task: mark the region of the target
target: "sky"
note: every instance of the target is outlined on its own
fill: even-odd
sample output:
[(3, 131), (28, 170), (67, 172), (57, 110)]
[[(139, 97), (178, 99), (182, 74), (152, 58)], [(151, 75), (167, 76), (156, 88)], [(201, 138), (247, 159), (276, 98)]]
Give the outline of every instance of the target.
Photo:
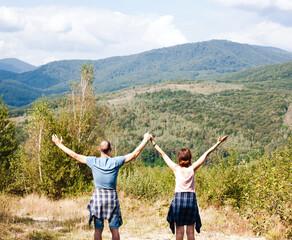
[(7, 58), (16, 58), (37, 66), (45, 64), (52, 61), (68, 59), (89, 59), (96, 60), (109, 57), (129, 55), (154, 49), (188, 43), (193, 43), (217, 39), (223, 39), (241, 43), (256, 45), (276, 47), (292, 52), (292, 0), (144, 0), (0, 0), (0, 59)]

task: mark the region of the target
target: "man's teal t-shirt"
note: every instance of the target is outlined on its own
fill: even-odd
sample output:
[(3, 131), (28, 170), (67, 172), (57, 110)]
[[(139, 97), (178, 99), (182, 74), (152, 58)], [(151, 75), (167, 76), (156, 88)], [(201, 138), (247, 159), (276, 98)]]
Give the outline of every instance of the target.
[(112, 158), (108, 157), (99, 157), (101, 158), (93, 157), (86, 157), (86, 162), (88, 166), (92, 169), (95, 187), (95, 188), (112, 189), (116, 189), (117, 180), (118, 172), (120, 168), (125, 162), (125, 156), (120, 156)]

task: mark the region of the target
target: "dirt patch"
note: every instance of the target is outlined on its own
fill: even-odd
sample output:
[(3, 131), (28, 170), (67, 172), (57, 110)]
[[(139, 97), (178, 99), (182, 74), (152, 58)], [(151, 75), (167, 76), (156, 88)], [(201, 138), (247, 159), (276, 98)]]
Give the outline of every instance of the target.
[(24, 123), (25, 121), (30, 119), (32, 117), (26, 116), (18, 116), (20, 117), (9, 118), (9, 120), (17, 124)]
[(292, 127), (292, 104), (291, 102), (290, 106), (289, 106), (287, 111), (284, 117), (284, 124), (288, 125), (291, 129)]
[(240, 89), (243, 87), (240, 85), (222, 83), (208, 82), (204, 82), (202, 83), (179, 84), (172, 83), (164, 84), (166, 83), (148, 86), (141, 86), (129, 88), (115, 92), (111, 99), (108, 100), (108, 103), (115, 105), (116, 104), (120, 104), (131, 101), (136, 94), (142, 94), (147, 92), (150, 93), (163, 90), (179, 91), (184, 90), (189, 91), (193, 93), (206, 94), (210, 94), (226, 90), (236, 89)]
[[(209, 232), (202, 232), (199, 234), (195, 233), (195, 239), (200, 240), (220, 240), (224, 239), (229, 240), (265, 240), (265, 238), (261, 238), (244, 236), (231, 235), (227, 235), (223, 233)], [(121, 239), (134, 240), (145, 240), (149, 239), (154, 240), (166, 240), (175, 239), (175, 235), (171, 234), (164, 233), (160, 233), (156, 232), (156, 233), (145, 234), (144, 236), (140, 237), (134, 237), (130, 235), (125, 234), (121, 235)]]

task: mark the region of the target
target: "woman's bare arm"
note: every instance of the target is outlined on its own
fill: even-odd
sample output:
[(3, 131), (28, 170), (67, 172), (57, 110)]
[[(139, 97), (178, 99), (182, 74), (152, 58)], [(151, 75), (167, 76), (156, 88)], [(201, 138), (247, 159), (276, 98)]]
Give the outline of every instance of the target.
[(154, 141), (152, 135), (150, 139), (153, 145), (158, 152), (162, 157), (167, 165), (168, 165), (174, 172), (177, 166), (177, 164), (172, 161), (165, 153)]
[(215, 150), (220, 144), (228, 138), (228, 135), (221, 138), (221, 135), (218, 139), (216, 144), (214, 145), (209, 149), (194, 163), (193, 164), (192, 166), (194, 170), (195, 170), (201, 166), (204, 162), (209, 154)]

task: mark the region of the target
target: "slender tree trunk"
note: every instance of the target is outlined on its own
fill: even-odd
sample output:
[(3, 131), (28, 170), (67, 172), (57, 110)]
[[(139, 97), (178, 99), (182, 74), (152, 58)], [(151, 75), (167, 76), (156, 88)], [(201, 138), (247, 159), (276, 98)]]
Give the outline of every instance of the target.
[(115, 138), (115, 158), (117, 155), (117, 140)]
[(76, 120), (76, 113), (75, 102), (75, 98), (74, 89), (72, 89), (72, 93), (73, 107), (73, 112), (74, 120)]
[(90, 138), (91, 137), (95, 130), (94, 128), (90, 133), (87, 139), (88, 142)]
[(27, 193), (26, 180), (24, 174), (22, 172), (23, 184), (24, 182), (24, 188), (27, 195)]
[(87, 82), (83, 79), (81, 79), (81, 89), (82, 93), (80, 94), (82, 94), (81, 101), (81, 107), (79, 120), (78, 129), (78, 140), (80, 143), (81, 139), (82, 125), (83, 116), (85, 111), (86, 111), (85, 100), (85, 95), (87, 86)]
[(42, 134), (43, 126), (41, 126), (39, 134), (38, 149), (38, 158), (39, 170), (40, 180), (42, 183), (42, 174), (41, 165), (41, 161), (40, 156), (41, 148)]

